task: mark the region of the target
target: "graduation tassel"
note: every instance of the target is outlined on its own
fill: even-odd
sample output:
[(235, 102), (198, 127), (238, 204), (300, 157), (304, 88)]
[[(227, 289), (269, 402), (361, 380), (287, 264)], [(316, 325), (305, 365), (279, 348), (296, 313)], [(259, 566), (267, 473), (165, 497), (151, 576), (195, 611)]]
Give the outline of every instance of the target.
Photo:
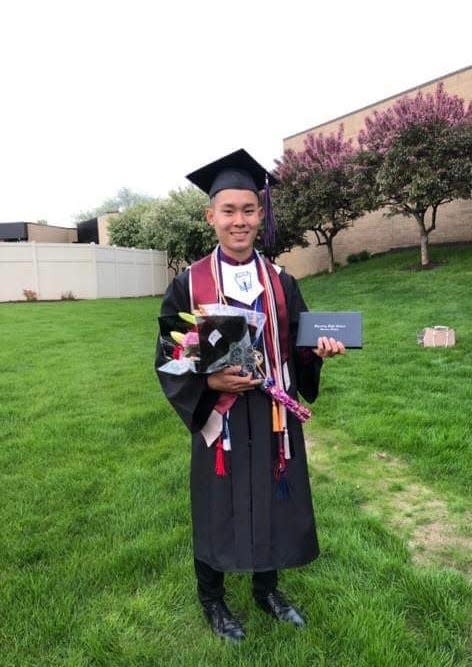
[(278, 412), (278, 419), (279, 427), (278, 431), (280, 432), (284, 432), (284, 422), (285, 422), (282, 405), (278, 403), (276, 403), (277, 408)]
[(278, 456), (275, 467), (275, 477), (277, 481), (276, 496), (279, 499), (286, 499), (289, 495), (289, 489), (286, 477), (287, 464), (286, 461), (285, 456), (284, 437), (282, 432), (278, 434)]
[(219, 436), (215, 444), (215, 472), (217, 476), (226, 476), (227, 474), (225, 467), (225, 462), (223, 444), (221, 436)]
[(231, 441), (230, 437), (229, 428), (228, 418), (229, 412), (226, 412), (223, 416), (223, 423), (221, 437), (224, 451), (231, 451)]
[(274, 401), (272, 403), (272, 422), (273, 430), (277, 435), (278, 444), (277, 449), (277, 459), (274, 466), (274, 475), (277, 482), (276, 493), (276, 497), (280, 499), (288, 498), (289, 494), (289, 490), (286, 477), (286, 471), (287, 465), (285, 457), (285, 430), (283, 424), (283, 418), (281, 412), (281, 406)]
[(265, 220), (263, 240), (264, 248), (265, 253), (269, 255), (275, 249), (276, 231), (275, 215), (274, 215), (272, 201), (268, 175), (266, 174), (264, 190), (264, 204)]
[(272, 401), (272, 424), (273, 432), (278, 432), (281, 430), (280, 425), (279, 412), (278, 407), (275, 401)]
[(279, 477), (280, 478), (277, 484), (276, 494), (276, 498), (282, 500), (286, 500), (289, 496), (289, 489), (285, 473)]

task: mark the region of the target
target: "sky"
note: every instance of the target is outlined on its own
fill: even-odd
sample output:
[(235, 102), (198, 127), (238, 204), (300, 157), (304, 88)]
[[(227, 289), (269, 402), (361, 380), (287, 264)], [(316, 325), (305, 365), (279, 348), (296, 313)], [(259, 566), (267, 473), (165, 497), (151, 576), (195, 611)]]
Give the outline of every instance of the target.
[(283, 138), (472, 64), (471, 44), (472, 4), (469, 0), (389, 0), (339, 0), (335, 2), (256, 0), (201, 0), (197, 2), (173, 0), (2, 0), (0, 4), (0, 222), (47, 220), (49, 224), (70, 226), (78, 212), (95, 208), (123, 187), (155, 197), (165, 197), (170, 190), (186, 186), (185, 174), (242, 146), (269, 170), (283, 151)]

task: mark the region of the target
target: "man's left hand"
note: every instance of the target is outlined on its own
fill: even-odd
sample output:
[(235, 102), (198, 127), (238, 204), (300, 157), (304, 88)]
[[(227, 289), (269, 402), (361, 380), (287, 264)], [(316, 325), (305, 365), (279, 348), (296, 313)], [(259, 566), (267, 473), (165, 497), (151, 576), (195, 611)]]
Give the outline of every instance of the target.
[(317, 343), (317, 347), (313, 350), (317, 355), (323, 359), (328, 357), (332, 357), (338, 354), (344, 355), (346, 350), (344, 344), (338, 341), (333, 338), (323, 337), (319, 337)]

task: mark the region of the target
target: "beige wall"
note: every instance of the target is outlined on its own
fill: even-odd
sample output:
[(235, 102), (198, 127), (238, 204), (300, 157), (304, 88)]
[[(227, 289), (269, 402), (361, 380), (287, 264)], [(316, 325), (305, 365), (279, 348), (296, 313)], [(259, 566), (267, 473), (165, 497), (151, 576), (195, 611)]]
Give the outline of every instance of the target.
[[(399, 248), (419, 245), (419, 231), (415, 219), (398, 216), (388, 218), (380, 211), (367, 215), (354, 222), (352, 227), (342, 231), (335, 237), (334, 244), (335, 261), (345, 265), (348, 255), (366, 250), (374, 254)], [(472, 200), (460, 200), (440, 207), (435, 231), (430, 234), (430, 243), (463, 242), (472, 242)], [(317, 246), (314, 234), (310, 233), (308, 237), (311, 243), (307, 249), (296, 248), (289, 253), (284, 253), (277, 258), (277, 263), (285, 267), (288, 272), (298, 278), (328, 270), (327, 252), (326, 248)]]
[(364, 108), (293, 135), (284, 139), (283, 144), (284, 149), (303, 150), (304, 146), (304, 139), (308, 133), (320, 134), (318, 133), (328, 134), (338, 131), (339, 125), (343, 123), (345, 137), (356, 139), (359, 132), (363, 127), (365, 118), (375, 111), (379, 111), (390, 106), (397, 100), (406, 95), (415, 96), (420, 90), (424, 93), (433, 92), (439, 82), (443, 82), (445, 90), (450, 94), (458, 95), (467, 103), (472, 101), (472, 66), (437, 79), (368, 106)]
[(50, 225), (46, 225), (38, 223), (27, 223), (28, 233), (28, 240), (46, 243), (73, 243), (77, 242), (77, 228), (72, 228), (58, 227)]
[(70, 290), (76, 298), (83, 299), (133, 297), (163, 294), (168, 284), (166, 252), (160, 251), (99, 246), (94, 244), (13, 242), (0, 244), (0, 302), (24, 300), (23, 289), (35, 291), (38, 300), (59, 299)]
[[(381, 210), (364, 216), (354, 223), (352, 227), (339, 233), (334, 242), (335, 261), (344, 264), (348, 255), (366, 250), (372, 253), (384, 252), (391, 249), (419, 244), (419, 233), (416, 221), (400, 216), (386, 218)], [(343, 124), (346, 138), (355, 138), (364, 125), (365, 118), (376, 110), (380, 110), (392, 105), (394, 101), (406, 94), (414, 96), (418, 91), (432, 92), (441, 80), (447, 92), (461, 96), (467, 103), (472, 101), (472, 67), (469, 67), (395, 96), (331, 121), (284, 139), (284, 149), (303, 150), (305, 136), (310, 133), (317, 133), (329, 134), (338, 130), (339, 124)], [(472, 242), (472, 201), (455, 201), (443, 206), (438, 210), (437, 228), (430, 236), (430, 243), (461, 242)], [(309, 234), (310, 245), (307, 249), (298, 248), (279, 257), (277, 262), (282, 265), (297, 278), (327, 270), (328, 266), (326, 248), (316, 246), (315, 234)]]

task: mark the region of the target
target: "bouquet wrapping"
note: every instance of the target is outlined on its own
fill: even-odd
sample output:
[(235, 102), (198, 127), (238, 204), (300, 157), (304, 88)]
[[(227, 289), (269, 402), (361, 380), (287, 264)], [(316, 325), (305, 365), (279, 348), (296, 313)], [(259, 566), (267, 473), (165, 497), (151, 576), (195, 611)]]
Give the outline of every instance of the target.
[(189, 373), (199, 373), (210, 374), (232, 365), (241, 366), (241, 374), (251, 373), (253, 377), (262, 379), (259, 388), (292, 413), (301, 422), (305, 422), (311, 415), (311, 411), (286, 393), (283, 387), (277, 386), (273, 378), (265, 376), (263, 369), (264, 355), (258, 348), (266, 318), (265, 313), (218, 303), (202, 305), (196, 314), (183, 313), (159, 317), (161, 346), (167, 361), (158, 369), (162, 372), (178, 375)]

